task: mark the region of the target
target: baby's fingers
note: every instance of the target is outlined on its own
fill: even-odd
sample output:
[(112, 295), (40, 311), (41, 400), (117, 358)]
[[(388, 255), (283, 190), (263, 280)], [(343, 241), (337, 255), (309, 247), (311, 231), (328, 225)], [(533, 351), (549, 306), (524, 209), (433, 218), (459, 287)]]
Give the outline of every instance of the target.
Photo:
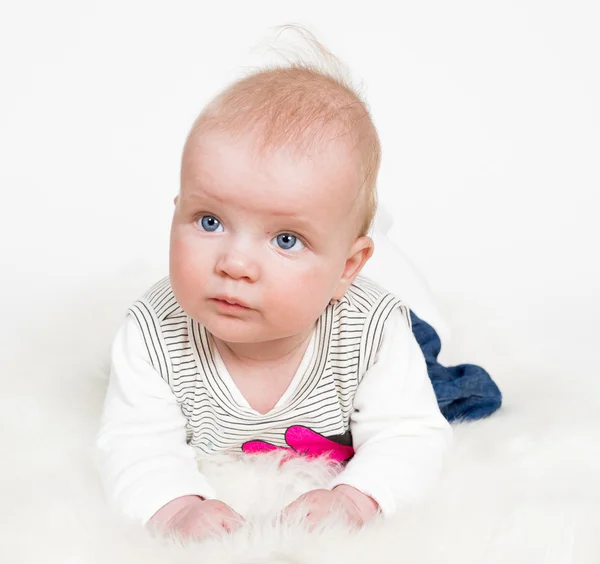
[(285, 520), (292, 521), (305, 527), (310, 531), (311, 531), (323, 521), (327, 514), (323, 507), (315, 503), (308, 503), (304, 500), (298, 500), (285, 508), (280, 517), (280, 521)]
[(244, 524), (245, 520), (243, 517), (232, 510), (230, 515), (224, 516), (221, 523), (222, 528), (229, 533), (231, 533), (239, 529)]
[(286, 506), (282, 511), (280, 515), (280, 521), (287, 520), (291, 518), (297, 518), (304, 517), (308, 514), (309, 510), (308, 504), (302, 496)]

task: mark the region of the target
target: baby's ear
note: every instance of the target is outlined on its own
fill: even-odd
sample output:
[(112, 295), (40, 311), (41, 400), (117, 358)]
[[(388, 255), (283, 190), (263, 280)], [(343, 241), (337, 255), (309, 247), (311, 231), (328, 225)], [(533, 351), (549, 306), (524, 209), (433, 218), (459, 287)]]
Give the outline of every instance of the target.
[(360, 272), (367, 261), (372, 256), (374, 249), (374, 244), (372, 238), (365, 236), (360, 236), (353, 244), (350, 249), (343, 273), (331, 299), (337, 300), (341, 299), (356, 277)]
[(174, 205), (177, 206), (178, 198), (179, 200), (179, 195), (176, 195), (174, 199)]

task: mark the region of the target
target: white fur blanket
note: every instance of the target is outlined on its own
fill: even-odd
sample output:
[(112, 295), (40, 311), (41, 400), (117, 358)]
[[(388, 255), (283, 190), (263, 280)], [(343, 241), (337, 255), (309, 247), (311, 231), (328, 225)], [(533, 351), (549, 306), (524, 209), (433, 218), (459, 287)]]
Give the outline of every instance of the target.
[[(110, 291), (108, 283), (85, 288), (79, 296), (58, 296), (31, 322), (11, 329), (20, 337), (3, 352), (1, 361), (0, 434), (4, 452), (0, 481), (0, 560), (3, 564), (188, 563), (345, 563), (386, 562), (463, 564), (522, 563), (600, 563), (600, 435), (599, 382), (586, 359), (575, 358), (572, 373), (559, 373), (544, 365), (516, 366), (506, 348), (500, 349), (492, 328), (486, 327), (487, 347), (480, 358), (490, 358), (491, 372), (504, 393), (504, 407), (490, 419), (455, 427), (455, 442), (441, 483), (429, 500), (387, 522), (379, 522), (356, 533), (334, 522), (324, 530), (308, 533), (300, 525), (279, 526), (273, 518), (286, 501), (326, 480), (327, 469), (315, 463), (298, 461), (279, 470), (275, 459), (251, 457), (244, 462), (217, 461), (205, 468), (226, 501), (249, 518), (244, 528), (234, 535), (185, 546), (155, 538), (140, 527), (122, 521), (105, 506), (93, 463), (93, 442), (106, 385), (109, 343), (126, 305), (147, 285), (147, 281)], [(534, 333), (515, 333), (514, 349), (536, 346)], [(478, 312), (451, 312), (465, 326), (476, 327)], [(554, 344), (549, 333), (539, 336), (549, 351)], [(499, 327), (510, 318), (496, 318)], [(475, 340), (482, 331), (471, 330)]]

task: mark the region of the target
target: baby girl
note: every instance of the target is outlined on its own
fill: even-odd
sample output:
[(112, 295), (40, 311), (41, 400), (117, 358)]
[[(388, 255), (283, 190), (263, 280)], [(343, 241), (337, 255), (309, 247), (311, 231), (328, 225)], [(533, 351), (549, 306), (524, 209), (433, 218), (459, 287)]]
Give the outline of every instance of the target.
[(381, 155), (378, 136), (365, 104), (345, 81), (308, 65), (292, 65), (260, 71), (233, 84), (211, 102), (194, 123), (183, 149), (180, 188), (172, 221), (169, 275), (133, 304), (114, 341), (110, 379), (98, 440), (98, 465), (108, 500), (129, 518), (163, 531), (198, 538), (217, 530), (233, 531), (243, 524), (243, 517), (219, 500), (219, 493), (199, 470), (195, 457), (224, 453), (256, 453), (286, 448), (291, 455), (326, 456), (340, 463), (341, 470), (327, 487), (307, 492), (282, 511), (282, 518), (302, 510), (310, 526), (320, 522), (335, 506), (358, 527), (382, 513), (384, 517), (419, 499), (438, 477), (451, 432), (438, 407), (421, 350), (412, 335), (409, 310), (400, 300), (359, 273), (374, 251), (370, 230), (376, 207), (376, 182)]

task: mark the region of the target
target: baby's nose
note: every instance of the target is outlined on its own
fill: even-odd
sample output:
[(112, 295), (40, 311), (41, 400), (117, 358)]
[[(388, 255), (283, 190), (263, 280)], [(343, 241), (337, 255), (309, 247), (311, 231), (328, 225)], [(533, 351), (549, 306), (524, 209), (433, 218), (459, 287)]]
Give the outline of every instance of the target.
[(220, 256), (215, 266), (217, 274), (221, 276), (226, 276), (238, 280), (246, 280), (250, 282), (254, 282), (258, 279), (259, 273), (259, 269), (257, 263), (250, 257), (248, 253), (236, 250), (229, 250)]

